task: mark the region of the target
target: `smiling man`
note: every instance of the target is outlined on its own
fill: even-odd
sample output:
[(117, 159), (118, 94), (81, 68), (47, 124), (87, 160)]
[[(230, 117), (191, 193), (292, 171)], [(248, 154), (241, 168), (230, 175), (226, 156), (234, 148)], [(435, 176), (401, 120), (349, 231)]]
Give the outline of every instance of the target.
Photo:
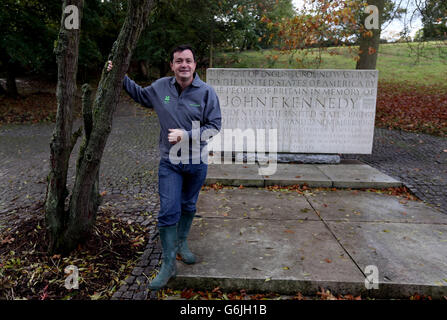
[[(201, 160), (202, 149), (206, 147), (206, 141), (195, 141), (200, 147), (200, 152), (194, 152), (192, 140), (202, 136), (202, 132), (206, 130), (207, 138), (219, 132), (221, 128), (221, 112), (218, 98), (213, 88), (201, 80), (195, 71), (197, 64), (193, 49), (185, 44), (175, 48), (171, 53), (170, 66), (175, 76), (162, 78), (147, 87), (143, 88), (126, 76), (123, 82), (124, 89), (135, 101), (146, 107), (155, 109), (159, 118), (160, 128), (159, 149), (160, 147), (159, 182), (160, 210), (158, 217), (158, 227), (163, 250), (162, 259), (162, 266), (158, 275), (150, 284), (151, 290), (157, 290), (165, 286), (169, 279), (176, 275), (176, 253), (180, 256), (182, 261), (188, 264), (196, 263), (196, 258), (189, 249), (186, 241), (196, 210), (196, 204), (198, 196), (207, 174), (207, 163)], [(170, 154), (171, 149), (175, 144), (189, 142), (189, 155), (182, 154), (180, 163), (171, 159)], [(200, 123), (200, 135), (193, 134), (193, 123)], [(114, 66), (109, 60), (108, 71)]]

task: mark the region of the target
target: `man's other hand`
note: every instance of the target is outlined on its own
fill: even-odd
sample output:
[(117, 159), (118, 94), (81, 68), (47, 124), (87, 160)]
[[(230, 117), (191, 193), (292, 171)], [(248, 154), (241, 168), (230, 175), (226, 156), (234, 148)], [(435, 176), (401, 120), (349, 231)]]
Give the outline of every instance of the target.
[(180, 129), (169, 129), (168, 139), (169, 143), (174, 144), (175, 144), (181, 141), (186, 133), (184, 130)]
[(107, 72), (111, 72), (110, 71), (113, 67), (113, 65), (112, 61), (108, 61), (107, 70)]

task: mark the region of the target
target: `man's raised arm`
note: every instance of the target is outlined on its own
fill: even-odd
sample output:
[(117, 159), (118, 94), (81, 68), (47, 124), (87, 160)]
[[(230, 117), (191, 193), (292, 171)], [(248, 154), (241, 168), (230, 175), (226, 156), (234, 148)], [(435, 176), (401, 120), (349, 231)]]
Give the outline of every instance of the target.
[[(147, 90), (146, 90), (137, 84), (132, 80), (126, 74), (123, 80), (123, 87), (124, 89), (129, 95), (133, 100), (145, 107), (151, 108), (152, 107)], [(112, 61), (108, 61), (108, 64), (107, 71), (109, 71), (113, 68), (113, 64)]]

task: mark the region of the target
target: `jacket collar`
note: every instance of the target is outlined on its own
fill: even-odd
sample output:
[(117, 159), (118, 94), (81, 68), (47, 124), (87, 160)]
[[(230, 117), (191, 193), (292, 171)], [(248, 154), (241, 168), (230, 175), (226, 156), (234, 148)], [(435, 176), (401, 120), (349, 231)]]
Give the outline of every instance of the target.
[[(202, 86), (204, 82), (200, 79), (199, 75), (195, 72), (194, 73), (194, 78), (192, 83), (190, 84), (195, 87), (200, 87)], [(175, 84), (176, 80), (175, 76), (173, 76), (170, 82), (173, 86)]]

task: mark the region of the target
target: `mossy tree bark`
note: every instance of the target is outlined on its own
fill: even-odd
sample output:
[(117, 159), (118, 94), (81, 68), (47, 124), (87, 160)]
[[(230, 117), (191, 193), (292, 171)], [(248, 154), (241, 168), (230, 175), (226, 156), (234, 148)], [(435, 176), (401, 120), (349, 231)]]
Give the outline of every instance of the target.
[[(58, 68), (58, 79), (56, 91), (57, 103), (57, 107), (56, 124), (50, 145), (50, 172), (48, 178), (48, 182), (45, 206), (45, 212), (46, 227), (49, 235), (50, 243), (49, 250), (52, 252), (58, 248), (63, 240), (63, 231), (67, 222), (67, 215), (65, 209), (65, 201), (68, 194), (67, 185), (67, 174), (70, 155), (74, 146), (76, 135), (72, 135), (73, 119), (73, 109), (75, 101), (76, 87), (76, 78), (78, 62), (78, 54), (80, 35), (80, 29), (65, 29), (65, 13), (63, 13), (55, 52)], [(62, 13), (68, 5), (73, 5), (78, 8), (81, 20), (83, 5), (83, 0), (65, 0), (62, 7)]]
[[(49, 233), (49, 252), (67, 254), (79, 244), (87, 240), (95, 223), (97, 210), (100, 203), (99, 188), (99, 168), (105, 145), (112, 128), (113, 114), (118, 103), (122, 85), (122, 80), (129, 66), (132, 52), (144, 27), (153, 4), (153, 0), (129, 0), (127, 15), (119, 35), (113, 46), (109, 59), (113, 61), (114, 68), (108, 73), (105, 64), (94, 101), (90, 100), (90, 90), (88, 86), (83, 86), (83, 103), (84, 135), (77, 161), (76, 177), (67, 211), (64, 206), (68, 193), (66, 186), (66, 179), (69, 157), (80, 132), (72, 134), (72, 112), (76, 83), (76, 72), (68, 77), (58, 77), (58, 113), (56, 127), (51, 145), (51, 171), (49, 177), (46, 202), (46, 220)], [(59, 74), (66, 74), (68, 65), (71, 70), (77, 70), (77, 59), (79, 39), (79, 35), (65, 29), (62, 21), (60, 36), (65, 35), (69, 40), (64, 44), (57, 43), (61, 53), (58, 59)], [(75, 4), (82, 6), (82, 0), (74, 1), (66, 0), (64, 5)], [(77, 42), (76, 49), (67, 45), (69, 41)], [(70, 55), (76, 54), (76, 59)]]

